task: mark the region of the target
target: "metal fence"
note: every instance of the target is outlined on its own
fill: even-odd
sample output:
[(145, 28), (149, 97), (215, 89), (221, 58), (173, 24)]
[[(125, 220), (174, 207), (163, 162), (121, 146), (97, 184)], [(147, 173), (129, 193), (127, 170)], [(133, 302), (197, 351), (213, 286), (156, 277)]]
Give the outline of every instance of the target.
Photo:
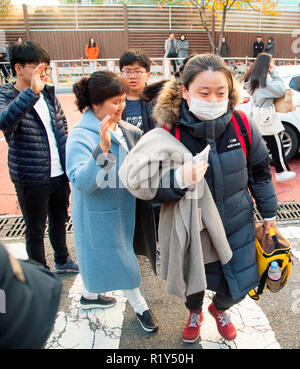
[[(52, 69), (49, 81), (48, 82), (56, 86), (70, 86), (84, 76), (88, 76), (92, 73), (97, 71), (108, 70), (112, 71), (116, 73), (120, 73), (119, 64), (119, 59), (105, 59), (89, 60), (81, 58), (82, 59), (64, 60), (55, 60), (51, 61), (50, 65)], [(162, 58), (152, 58), (153, 63), (151, 66), (151, 73), (150, 82), (154, 82), (163, 79), (167, 79), (171, 77), (172, 73), (171, 64), (171, 60), (175, 60), (179, 63), (183, 59), (177, 58), (168, 59)], [(250, 57), (243, 57), (233, 58), (229, 57), (224, 59), (228, 66), (233, 72), (237, 78), (242, 76), (245, 71), (255, 59)], [(300, 72), (300, 58), (274, 58), (275, 64), (279, 66), (284, 65), (299, 65), (299, 74)], [(10, 82), (15, 79), (10, 75)], [(2, 77), (2, 82), (4, 82), (3, 75)], [(5, 63), (7, 67), (9, 63)]]

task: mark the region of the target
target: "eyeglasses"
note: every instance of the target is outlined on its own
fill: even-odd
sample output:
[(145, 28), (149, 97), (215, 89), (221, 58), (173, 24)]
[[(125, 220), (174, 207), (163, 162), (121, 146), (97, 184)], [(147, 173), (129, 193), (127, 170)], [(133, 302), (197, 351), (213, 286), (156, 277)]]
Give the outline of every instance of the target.
[(131, 75), (135, 77), (141, 77), (142, 74), (147, 72), (143, 71), (135, 71), (123, 70), (122, 73), (125, 77), (130, 77)]
[[(45, 74), (49, 76), (51, 74), (52, 70), (53, 69), (49, 66), (46, 67), (42, 70), (41, 75), (44, 71)], [(26, 64), (21, 64), (22, 67), (25, 67), (26, 66), (32, 69), (35, 69), (36, 68), (38, 64), (32, 65), (27, 64), (25, 65)]]

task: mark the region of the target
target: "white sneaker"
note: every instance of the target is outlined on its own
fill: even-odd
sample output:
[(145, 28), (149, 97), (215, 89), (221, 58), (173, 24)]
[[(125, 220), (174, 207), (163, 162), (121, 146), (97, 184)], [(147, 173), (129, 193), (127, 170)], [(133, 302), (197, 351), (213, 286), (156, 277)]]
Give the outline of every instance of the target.
[(296, 173), (291, 171), (283, 171), (285, 172), (277, 173), (276, 174), (276, 181), (278, 182), (287, 181), (293, 179), (296, 175)]

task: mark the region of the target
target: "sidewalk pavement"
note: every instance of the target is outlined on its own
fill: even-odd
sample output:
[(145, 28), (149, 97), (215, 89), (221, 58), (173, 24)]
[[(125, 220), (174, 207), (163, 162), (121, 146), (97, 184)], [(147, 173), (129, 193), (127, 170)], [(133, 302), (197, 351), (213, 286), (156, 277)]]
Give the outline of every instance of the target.
[[(3, 137), (3, 133), (0, 131), (0, 215), (21, 215), (13, 184), (12, 183), (9, 176), (7, 164), (7, 145)], [(275, 187), (279, 202), (293, 202), (300, 201), (300, 158), (299, 156), (289, 163), (291, 170), (295, 171), (297, 175), (295, 179), (287, 182), (279, 183), (275, 183), (275, 171), (272, 167), (272, 173)], [(81, 118), (81, 114), (75, 105), (75, 99), (74, 95), (58, 95), (59, 100), (65, 113), (68, 123), (70, 133), (73, 127)]]

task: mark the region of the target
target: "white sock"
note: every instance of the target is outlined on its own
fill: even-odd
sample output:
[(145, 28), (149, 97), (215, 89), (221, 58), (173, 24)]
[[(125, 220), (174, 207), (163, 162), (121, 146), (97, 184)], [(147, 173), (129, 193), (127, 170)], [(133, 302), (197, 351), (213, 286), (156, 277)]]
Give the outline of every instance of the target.
[(122, 290), (124, 295), (128, 300), (130, 304), (135, 312), (141, 315), (143, 314), (143, 312), (149, 309), (147, 304), (143, 296), (141, 295), (139, 287), (134, 289), (128, 290)]
[(84, 288), (83, 287), (83, 291), (82, 293), (83, 297), (89, 300), (97, 300), (98, 296), (98, 294), (92, 293), (91, 293)]

